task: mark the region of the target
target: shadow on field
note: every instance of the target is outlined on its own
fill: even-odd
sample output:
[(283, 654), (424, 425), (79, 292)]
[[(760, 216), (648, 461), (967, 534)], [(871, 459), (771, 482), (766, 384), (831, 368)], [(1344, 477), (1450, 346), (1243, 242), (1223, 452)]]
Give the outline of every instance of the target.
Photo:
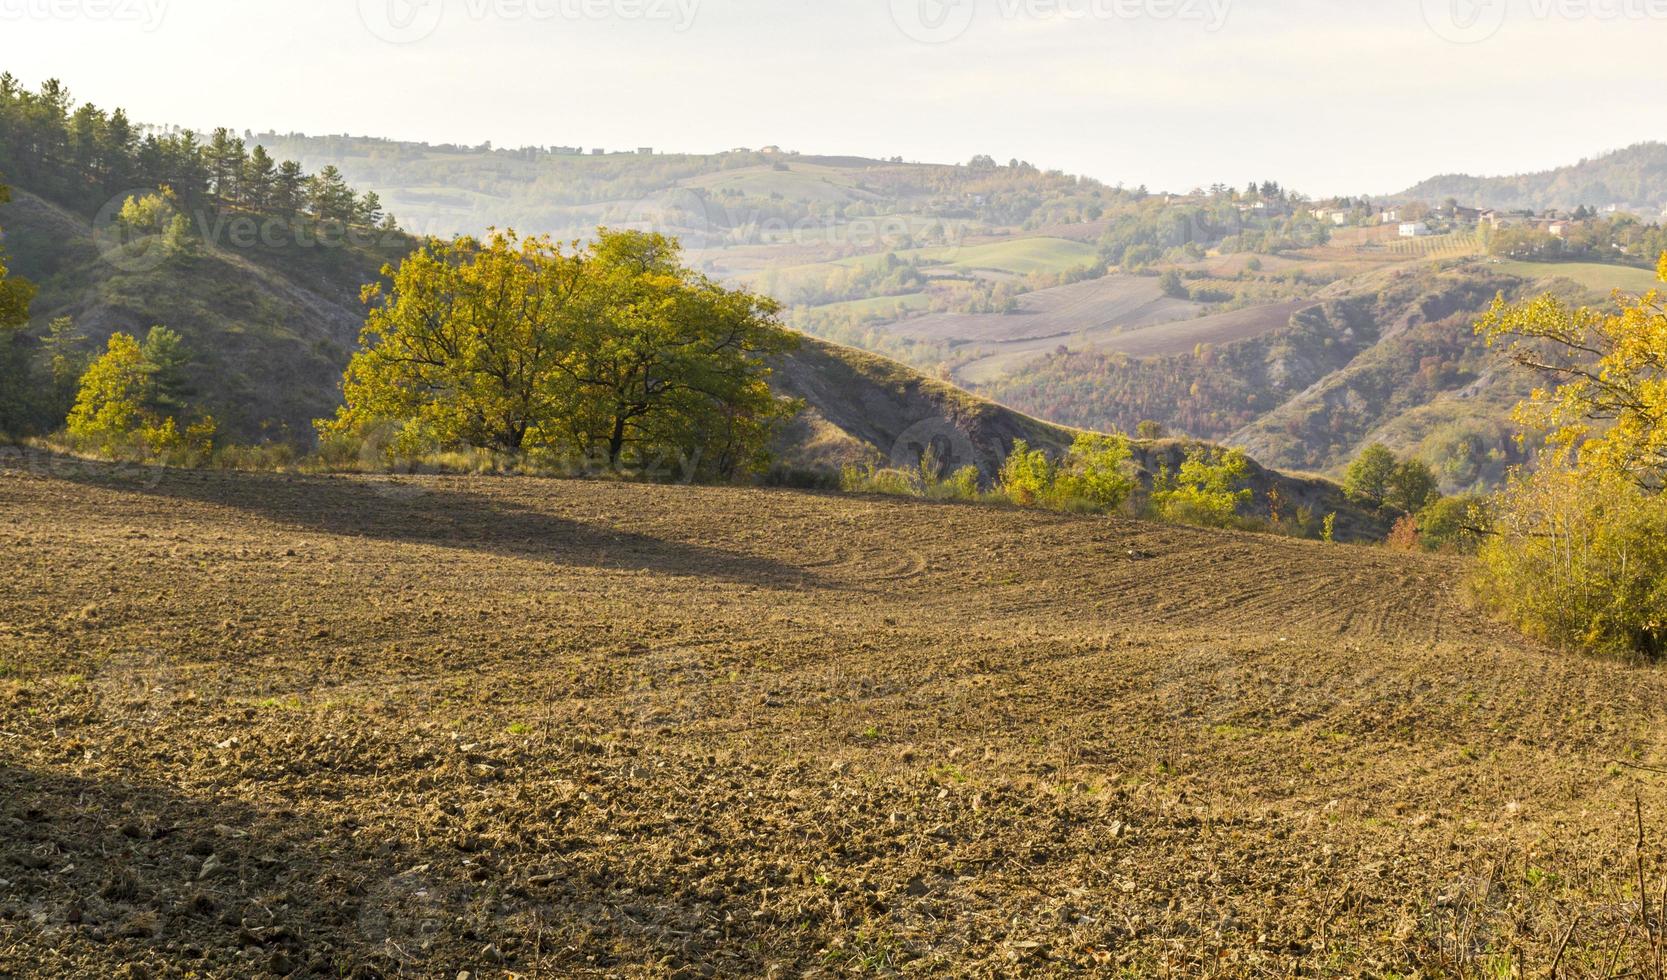
[(797, 587), (816, 584), (814, 573), (787, 563), (696, 544), (674, 541), (566, 519), (512, 502), (454, 487), (366, 478), (297, 476), (261, 473), (152, 469), (32, 452), (21, 463), (37, 475), (101, 488), (238, 508), (281, 524), (339, 535), (472, 550), (570, 567), (647, 570), (764, 585)]
[[(455, 977), (460, 970), (506, 970), (559, 976), (561, 961), (598, 965), (627, 950), (655, 960), (679, 949), (675, 937), (700, 919), (695, 909), (662, 909), (681, 929), (620, 935), (604, 879), (572, 875), (538, 885), (510, 872), (517, 862), (425, 839), (417, 846), (358, 829), (357, 821), (260, 808), (235, 800), (193, 799), (169, 787), (46, 773), (0, 763), (0, 976), (181, 976)], [(604, 940), (594, 947), (574, 940), (586, 936)], [(128, 963), (150, 971), (119, 972)]]

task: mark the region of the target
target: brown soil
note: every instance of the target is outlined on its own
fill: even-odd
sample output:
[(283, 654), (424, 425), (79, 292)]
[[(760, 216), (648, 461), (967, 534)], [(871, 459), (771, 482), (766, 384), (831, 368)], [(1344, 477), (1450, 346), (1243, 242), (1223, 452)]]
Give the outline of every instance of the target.
[(0, 477), (0, 976), (441, 976), (1056, 975), (1087, 969), (1138, 975), (1435, 975), (1520, 965), (1542, 975), (1575, 912), (1582, 915), (1560, 967), (1596, 975), (1633, 918), (1631, 797), (1643, 783), (1647, 823), (1660, 817), (1659, 776), (1610, 762), (1658, 762), (1664, 686), (1658, 672), (1553, 654), (1482, 623), (1454, 597), (1466, 568), (1457, 560), (1067, 516), (790, 492), (530, 480), (317, 478), (128, 471), (36, 456), (11, 457)]

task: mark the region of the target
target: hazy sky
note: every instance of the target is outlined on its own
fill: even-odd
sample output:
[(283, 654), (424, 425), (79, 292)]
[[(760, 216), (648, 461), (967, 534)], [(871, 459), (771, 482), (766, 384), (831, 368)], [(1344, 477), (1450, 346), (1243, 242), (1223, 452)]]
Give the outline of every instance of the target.
[(1272, 178), (1311, 193), (1386, 192), (1440, 172), (1500, 173), (1549, 167), (1664, 134), (1655, 120), (1667, 88), (1660, 57), (1667, 30), (1667, 0), (447, 0), (0, 0), (0, 65), (31, 85), (56, 75), (82, 100), (127, 108), (136, 120), (504, 145), (553, 144), (705, 151), (775, 143), (795, 150), (953, 162), (983, 152), (1156, 190)]

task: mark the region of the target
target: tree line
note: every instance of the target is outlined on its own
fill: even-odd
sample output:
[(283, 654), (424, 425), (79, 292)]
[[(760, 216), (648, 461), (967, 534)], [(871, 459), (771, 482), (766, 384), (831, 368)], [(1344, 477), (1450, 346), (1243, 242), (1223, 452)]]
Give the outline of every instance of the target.
[(294, 222), (314, 222), (387, 229), (397, 227), (373, 191), (358, 195), (333, 165), (308, 175), (295, 160), (277, 160), (262, 146), (248, 147), (244, 139), (221, 127), (205, 138), (190, 129), (167, 133), (133, 123), (122, 108), (107, 112), (91, 104), (76, 105), (68, 89), (59, 80), (46, 80), (37, 91), (28, 91), (10, 73), (0, 74), (0, 171), (22, 187), (89, 217), (133, 191), (167, 189), (186, 210), (196, 213), (236, 209)]

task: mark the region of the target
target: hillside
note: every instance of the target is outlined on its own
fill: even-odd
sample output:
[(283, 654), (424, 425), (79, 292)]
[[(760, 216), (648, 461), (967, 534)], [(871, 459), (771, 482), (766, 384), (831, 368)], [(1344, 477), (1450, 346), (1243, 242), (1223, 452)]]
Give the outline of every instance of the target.
[[(1080, 430), (1058, 426), (1012, 410), (878, 356), (807, 337), (797, 352), (778, 363), (775, 384), (781, 392), (803, 400), (807, 408), (783, 431), (775, 450), (788, 471), (831, 471), (849, 463), (914, 468), (929, 445), (948, 469), (972, 465), (992, 481), (1016, 439), (1057, 454), (1068, 448)], [(1239, 510), (1246, 518), (1266, 518), (1270, 499), (1282, 500), (1288, 518), (1300, 507), (1315, 515), (1335, 514), (1339, 541), (1379, 541), (1389, 531), (1388, 517), (1349, 501), (1333, 481), (1278, 472), (1251, 460), (1246, 485), (1253, 497)], [(1144, 490), (1149, 490), (1159, 472), (1176, 473), (1196, 442), (1166, 439), (1134, 442), (1132, 462)]]
[(1571, 211), (1582, 206), (1598, 210), (1614, 204), (1652, 218), (1667, 209), (1667, 143), (1647, 142), (1544, 172), (1494, 177), (1447, 175), (1430, 178), (1392, 197), (1402, 200), (1415, 200), (1437, 205), (1451, 197), (1468, 206), (1508, 210), (1527, 209), (1539, 212), (1554, 208)]
[[(1437, 457), (1447, 444), (1424, 444), (1440, 426), (1453, 429), (1440, 435), (1468, 447), (1473, 439), (1485, 446), (1484, 454), (1495, 457), (1485, 471), (1469, 474), (1474, 482), (1495, 483), (1517, 458), (1508, 419), (1511, 407), (1530, 392), (1535, 380), (1512, 373), (1473, 331), (1475, 322), (1499, 294), (1524, 295), (1526, 284), (1478, 266), (1428, 275), (1392, 273), (1332, 305), (1327, 313), (1343, 322), (1372, 323), (1372, 342), (1337, 370), (1297, 392), (1225, 440), (1252, 453), (1321, 471), (1340, 468), (1391, 424), (1409, 413), (1422, 413), (1426, 424), (1404, 429), (1394, 449)], [(1458, 473), (1458, 461), (1443, 457), (1426, 459), (1440, 472)], [(1468, 489), (1469, 482), (1452, 477), (1448, 489)], [(1446, 411), (1431, 408), (1440, 402)]]
[(137, 253), (130, 263), (120, 247), (98, 237), (93, 221), (16, 188), (12, 202), (0, 212), (14, 271), (41, 287), (31, 311), (37, 335), (54, 317), (69, 316), (87, 339), (86, 350), (99, 349), (112, 331), (142, 334), (159, 323), (180, 332), (197, 357), (189, 376), (202, 402), (232, 437), (248, 441), (271, 439), (311, 443), (311, 420), (330, 413), (340, 401), (339, 381), (364, 319), (359, 287), (377, 278), (381, 266), (402, 256), (414, 243), (399, 233), (380, 238), (371, 245), (268, 248), (205, 244), (194, 254), (173, 256), (156, 263)]
[[(313, 443), (312, 420), (330, 414), (340, 402), (340, 379), (363, 319), (357, 286), (377, 278), (376, 264), (395, 260), (411, 242), (402, 235), (384, 239), (382, 253), (370, 249), (240, 250), (203, 242), (197, 254), (133, 266), (95, 237), (91, 223), (27, 193), (19, 193), (4, 215), (17, 270), (43, 286), (34, 308), (36, 331), (57, 316), (71, 316), (94, 350), (115, 330), (141, 333), (156, 323), (177, 329), (198, 356), (189, 373), (200, 400), (231, 437), (247, 441), (278, 440), (306, 448)], [(805, 410), (789, 424), (774, 448), (784, 470), (825, 483), (846, 463), (894, 461), (912, 467), (927, 444), (936, 446), (950, 463), (975, 465), (992, 478), (1015, 438), (1056, 451), (1068, 446), (1075, 433), (1009, 410), (876, 355), (807, 337), (775, 366), (777, 391), (804, 400)], [(1287, 500), (1305, 502), (1321, 513), (1339, 512), (1344, 537), (1382, 535), (1381, 521), (1343, 502), (1333, 488), (1257, 470), (1252, 484), (1261, 491), (1280, 485)], [(1148, 481), (1161, 461), (1145, 458)]]
[(694, 975), (765, 976), (912, 970), (979, 976), (1047, 975), (1119, 968), (1129, 975), (1459, 975), (1478, 960), (1477, 934), (1528, 963), (1546, 964), (1577, 915), (1564, 962), (1600, 968), (1610, 954), (1615, 890), (1627, 887), (1634, 793), (1653, 835), (1664, 823), (1660, 776), (1610, 760), (1661, 767), (1659, 672), (1559, 655), (1482, 623), (1454, 597), (1465, 567), (1450, 559), (1063, 515), (796, 492), (515, 479), (322, 478), (176, 472), (154, 482), (94, 465), (29, 457), (0, 461), (0, 557), (14, 586), (0, 593), (0, 972), (28, 976), (48, 957), (62, 975), (494, 975), (660, 975), (669, 956)]

